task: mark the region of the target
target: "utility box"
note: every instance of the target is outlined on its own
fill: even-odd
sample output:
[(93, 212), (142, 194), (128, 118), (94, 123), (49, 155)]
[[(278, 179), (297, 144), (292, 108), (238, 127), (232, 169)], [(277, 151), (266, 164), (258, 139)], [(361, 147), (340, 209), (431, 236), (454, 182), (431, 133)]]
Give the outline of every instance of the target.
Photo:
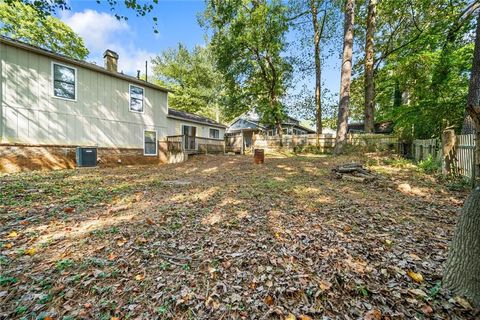
[(77, 147), (76, 152), (76, 159), (77, 167), (95, 167), (97, 164), (97, 148), (95, 147)]

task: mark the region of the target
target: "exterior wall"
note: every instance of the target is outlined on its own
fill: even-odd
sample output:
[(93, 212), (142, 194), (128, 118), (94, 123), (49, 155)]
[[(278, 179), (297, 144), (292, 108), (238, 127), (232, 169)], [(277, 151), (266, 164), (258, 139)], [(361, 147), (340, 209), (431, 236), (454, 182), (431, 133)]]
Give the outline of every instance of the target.
[[(10, 145), (8, 146), (0, 146), (0, 172), (14, 172), (36, 170), (52, 170), (76, 168), (76, 147), (56, 145), (43, 145), (39, 146), (25, 145)], [(154, 157), (148, 157), (143, 155), (143, 148), (114, 148), (102, 147), (97, 149), (98, 166), (103, 167), (107, 167), (120, 165), (157, 164), (170, 162), (171, 155), (166, 151), (166, 147), (159, 143), (159, 155)]]
[[(167, 134), (167, 93), (144, 85), (144, 113), (129, 112), (129, 81), (79, 66), (66, 63), (0, 42), (1, 107), (0, 112), (0, 141), (3, 145), (12, 144), (46, 145), (91, 146), (110, 148), (124, 148), (143, 149), (143, 130), (157, 130), (157, 140), (162, 140)], [(77, 80), (76, 101), (63, 100), (53, 96), (52, 67), (53, 61), (76, 68)]]
[(181, 120), (170, 118), (168, 118), (168, 135), (172, 136), (173, 135), (182, 135), (182, 126), (185, 125), (191, 126), (195, 126), (197, 129), (196, 135), (199, 137), (209, 138), (209, 129), (219, 129), (219, 139), (224, 139), (225, 128), (216, 127), (198, 123), (194, 122), (190, 122), (185, 120)]

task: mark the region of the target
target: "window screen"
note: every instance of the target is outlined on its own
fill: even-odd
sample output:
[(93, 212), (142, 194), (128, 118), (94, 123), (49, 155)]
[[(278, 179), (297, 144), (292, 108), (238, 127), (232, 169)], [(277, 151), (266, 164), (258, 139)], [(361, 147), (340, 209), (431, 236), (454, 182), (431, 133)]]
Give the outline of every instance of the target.
[(144, 154), (147, 155), (157, 155), (157, 144), (156, 131), (144, 131)]
[(209, 132), (209, 136), (210, 138), (219, 139), (219, 130), (217, 129), (210, 129)]
[(130, 106), (130, 111), (139, 112), (143, 112), (144, 110), (143, 104), (144, 98), (144, 90), (143, 88), (132, 85), (130, 85), (130, 101), (129, 108)]
[(53, 69), (54, 91), (54, 96), (67, 99), (74, 100), (76, 99), (76, 92), (75, 88), (76, 78), (76, 69), (57, 64), (53, 64)]

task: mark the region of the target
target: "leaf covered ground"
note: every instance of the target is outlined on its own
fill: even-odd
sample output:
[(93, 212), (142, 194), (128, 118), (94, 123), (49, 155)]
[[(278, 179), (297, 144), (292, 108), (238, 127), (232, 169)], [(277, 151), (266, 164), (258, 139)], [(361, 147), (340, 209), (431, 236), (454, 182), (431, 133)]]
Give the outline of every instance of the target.
[[(24, 173), (0, 176), (0, 319), (369, 319), (473, 319), (479, 316), (464, 299), (449, 296), (442, 286), (442, 268), (457, 216), (467, 193), (464, 189), (445, 184), (419, 172), (414, 166), (376, 156), (350, 157), (312, 157), (268, 155), (264, 165), (255, 165), (249, 156), (200, 156), (178, 165), (148, 166)], [(330, 172), (335, 165), (354, 161), (366, 162), (379, 179), (368, 183), (338, 180)]]

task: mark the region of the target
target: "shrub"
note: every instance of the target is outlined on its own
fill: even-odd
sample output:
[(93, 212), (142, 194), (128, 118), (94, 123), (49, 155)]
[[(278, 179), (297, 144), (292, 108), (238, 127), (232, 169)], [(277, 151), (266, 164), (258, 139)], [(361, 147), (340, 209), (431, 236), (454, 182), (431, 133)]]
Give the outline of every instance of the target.
[(438, 173), (441, 169), (441, 162), (430, 155), (426, 158), (427, 159), (421, 160), (418, 164), (418, 168), (423, 172), (430, 174), (434, 173)]

